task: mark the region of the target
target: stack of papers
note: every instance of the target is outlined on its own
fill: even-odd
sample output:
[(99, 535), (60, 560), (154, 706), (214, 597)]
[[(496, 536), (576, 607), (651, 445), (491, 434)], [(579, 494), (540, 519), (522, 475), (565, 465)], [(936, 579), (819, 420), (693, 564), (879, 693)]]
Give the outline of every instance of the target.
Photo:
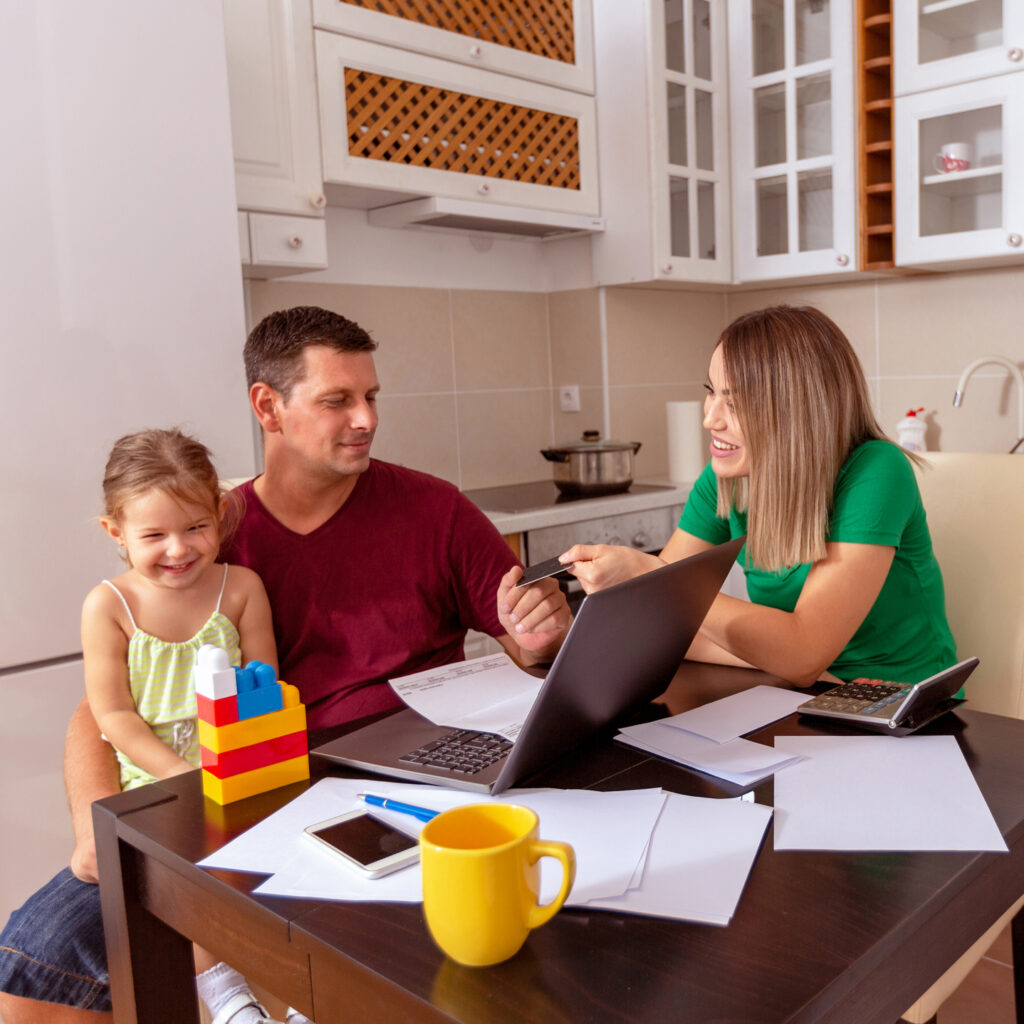
[[(271, 874), (255, 891), (260, 894), (350, 901), (419, 902), (423, 897), (419, 863), (377, 879), (368, 879), (304, 836), (304, 827), (367, 805), (357, 795), (366, 792), (437, 810), (468, 803), (511, 802), (527, 805), (539, 815), (541, 837), (568, 842), (575, 850), (578, 873), (567, 905), (654, 915), (724, 925), (732, 918), (771, 816), (771, 809), (752, 803), (681, 796), (656, 789), (616, 792), (548, 790), (518, 790), (493, 798), (433, 786), (333, 778), (322, 780), (274, 814), (202, 861), (199, 866)], [(541, 860), (541, 900), (546, 902), (556, 895), (562, 875), (556, 861)], [(412, 835), (423, 825), (410, 816), (374, 808), (374, 815)]]
[(800, 755), (739, 738), (744, 734), (763, 727), (792, 713), (808, 699), (805, 693), (761, 685), (666, 719), (622, 729), (617, 737), (620, 741), (744, 787), (753, 785), (782, 768), (799, 761)]

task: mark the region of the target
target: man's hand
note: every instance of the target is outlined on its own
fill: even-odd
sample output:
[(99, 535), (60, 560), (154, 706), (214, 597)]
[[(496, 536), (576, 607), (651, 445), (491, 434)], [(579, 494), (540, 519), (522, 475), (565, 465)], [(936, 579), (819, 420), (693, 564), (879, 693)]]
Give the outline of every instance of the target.
[(94, 839), (91, 828), (87, 835), (79, 834), (76, 838), (76, 843), (70, 859), (70, 868), (73, 874), (84, 883), (98, 884), (98, 867)]
[(517, 589), (515, 585), (523, 574), (523, 569), (515, 565), (501, 580), (497, 594), (497, 607), (499, 619), (509, 635), (510, 642), (518, 647), (520, 663), (527, 665), (553, 660), (572, 621), (572, 616), (565, 598), (554, 579), (549, 577)]

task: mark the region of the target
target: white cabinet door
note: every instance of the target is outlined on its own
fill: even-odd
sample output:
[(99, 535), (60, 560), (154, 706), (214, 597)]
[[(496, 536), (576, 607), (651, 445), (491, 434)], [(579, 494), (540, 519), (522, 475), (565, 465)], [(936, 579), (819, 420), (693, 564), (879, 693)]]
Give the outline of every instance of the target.
[(599, 0), (594, 10), (602, 203), (607, 232), (593, 239), (595, 278), (600, 285), (652, 280), (725, 283), (731, 281), (728, 158), (727, 50), (724, 0)]
[(893, 6), (894, 62), (894, 88), (897, 96), (1011, 72), (1024, 70), (1024, 2), (1020, 0), (896, 0)]
[(896, 256), (898, 265), (947, 265), (986, 259), (990, 262), (1016, 262), (1024, 258), (1024, 142), (1020, 129), (1024, 115), (1024, 75), (1002, 75), (992, 78), (898, 98), (895, 105), (896, 145)]
[(592, 97), (319, 30), (315, 32), (325, 182), (381, 190), (379, 206), (391, 201), (387, 193), (443, 196), (571, 213), (598, 214), (599, 205), (594, 101)]
[(729, 0), (734, 279), (742, 281), (847, 273), (856, 269), (855, 119), (854, 114), (852, 10), (851, 0), (817, 0), (812, 4), (791, 0)]
[(488, 70), (588, 93), (594, 92), (593, 48), (590, 0), (507, 0), (503, 3), (468, 3), (463, 0), (436, 0), (428, 5), (414, 0), (388, 0), (370, 5), (361, 0), (314, 0), (314, 15), (316, 27), (395, 46)]
[(307, 0), (223, 0), (237, 197), (239, 209), (319, 216), (326, 203), (322, 185), (311, 12)]

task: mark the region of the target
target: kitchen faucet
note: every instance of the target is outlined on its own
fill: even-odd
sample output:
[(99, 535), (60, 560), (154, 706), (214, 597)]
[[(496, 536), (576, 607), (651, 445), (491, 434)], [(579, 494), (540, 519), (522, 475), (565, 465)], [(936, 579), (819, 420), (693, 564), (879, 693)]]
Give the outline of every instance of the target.
[(968, 379), (980, 366), (992, 363), (1001, 365), (1007, 369), (1017, 382), (1018, 396), (1018, 439), (1010, 451), (1012, 455), (1024, 440), (1024, 376), (1017, 364), (1003, 356), (995, 355), (985, 355), (974, 360), (965, 368), (959, 380), (953, 400), (953, 407), (961, 406)]

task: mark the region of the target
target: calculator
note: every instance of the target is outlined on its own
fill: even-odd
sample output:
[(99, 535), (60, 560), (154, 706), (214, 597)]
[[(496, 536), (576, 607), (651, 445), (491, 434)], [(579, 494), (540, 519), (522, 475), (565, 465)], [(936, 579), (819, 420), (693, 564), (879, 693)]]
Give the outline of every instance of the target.
[(973, 656), (914, 685), (881, 680), (862, 678), (840, 684), (800, 705), (797, 710), (802, 714), (838, 720), (856, 726), (893, 735), (904, 735), (914, 732), (964, 702), (956, 696), (979, 662)]

